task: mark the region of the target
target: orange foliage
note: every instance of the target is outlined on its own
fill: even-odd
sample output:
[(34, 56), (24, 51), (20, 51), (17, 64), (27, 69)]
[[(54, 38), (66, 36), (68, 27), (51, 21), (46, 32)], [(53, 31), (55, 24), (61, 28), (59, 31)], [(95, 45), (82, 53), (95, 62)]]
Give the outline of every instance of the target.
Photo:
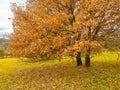
[(76, 56), (77, 52), (83, 52), (86, 56), (90, 56), (91, 51), (97, 50), (101, 48), (105, 48), (105, 43), (110, 41), (111, 40), (118, 38), (120, 38), (116, 36), (120, 33), (120, 8), (120, 0), (34, 0), (27, 0), (26, 7), (18, 6), (17, 7), (14, 3), (12, 6), (12, 10), (14, 14), (13, 23), (14, 31), (12, 35), (10, 37), (10, 41), (8, 45), (11, 53), (16, 56), (23, 57), (33, 58), (54, 57), (62, 56), (63, 54), (74, 53), (72, 54)]

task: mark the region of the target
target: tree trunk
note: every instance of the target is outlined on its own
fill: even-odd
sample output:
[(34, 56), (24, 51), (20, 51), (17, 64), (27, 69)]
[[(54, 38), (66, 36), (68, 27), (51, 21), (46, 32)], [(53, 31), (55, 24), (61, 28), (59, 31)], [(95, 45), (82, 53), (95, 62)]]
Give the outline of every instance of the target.
[(86, 56), (85, 59), (85, 63), (86, 67), (90, 67), (90, 56)]
[[(88, 29), (88, 43), (89, 43), (86, 49), (88, 50), (86, 50), (85, 59), (85, 63), (86, 67), (90, 67), (90, 58), (91, 46), (90, 47), (91, 39), (91, 26), (89, 26)], [(90, 13), (91, 15), (91, 12)]]
[(85, 59), (85, 65), (86, 67), (90, 67), (90, 46), (86, 52)]
[(81, 56), (81, 52), (78, 52), (77, 56), (76, 57), (77, 66), (81, 66), (82, 64)]
[(61, 62), (61, 57), (59, 57), (59, 62)]

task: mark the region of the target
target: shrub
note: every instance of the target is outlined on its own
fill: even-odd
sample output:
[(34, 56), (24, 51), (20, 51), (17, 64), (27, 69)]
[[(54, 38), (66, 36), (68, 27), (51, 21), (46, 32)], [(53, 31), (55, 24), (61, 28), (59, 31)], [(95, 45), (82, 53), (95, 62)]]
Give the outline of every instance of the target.
[(4, 50), (0, 48), (0, 57), (3, 57), (4, 55)]

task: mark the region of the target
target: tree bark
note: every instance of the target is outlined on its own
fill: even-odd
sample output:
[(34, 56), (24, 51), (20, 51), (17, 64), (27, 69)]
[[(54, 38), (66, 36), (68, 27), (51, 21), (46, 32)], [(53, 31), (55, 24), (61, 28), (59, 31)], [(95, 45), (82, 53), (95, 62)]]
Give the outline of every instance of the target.
[(76, 57), (77, 66), (81, 66), (82, 64), (81, 56), (81, 52), (78, 52), (77, 56)]
[(85, 59), (85, 63), (86, 67), (90, 67), (90, 56), (86, 56)]
[[(90, 47), (91, 39), (91, 26), (89, 26), (88, 29), (88, 43), (89, 43), (86, 49), (85, 59), (85, 63), (86, 67), (90, 67), (90, 58), (91, 46)], [(91, 15), (91, 12), (90, 13)]]
[(90, 67), (90, 46), (86, 52), (85, 59), (85, 65), (86, 67)]

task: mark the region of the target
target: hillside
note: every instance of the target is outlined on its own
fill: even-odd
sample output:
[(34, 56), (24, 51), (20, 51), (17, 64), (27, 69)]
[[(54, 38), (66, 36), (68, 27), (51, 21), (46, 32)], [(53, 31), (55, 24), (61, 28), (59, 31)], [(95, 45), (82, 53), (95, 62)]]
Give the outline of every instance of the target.
[(9, 39), (1, 38), (0, 39), (0, 43), (3, 42), (7, 42), (8, 40)]

